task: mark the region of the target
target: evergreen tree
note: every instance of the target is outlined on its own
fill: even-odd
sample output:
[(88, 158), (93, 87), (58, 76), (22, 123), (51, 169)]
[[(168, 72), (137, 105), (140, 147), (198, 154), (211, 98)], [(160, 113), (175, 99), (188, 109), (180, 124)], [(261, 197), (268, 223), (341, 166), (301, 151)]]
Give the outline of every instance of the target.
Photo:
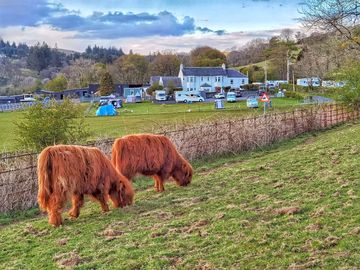
[(114, 90), (114, 85), (112, 77), (110, 73), (106, 71), (101, 77), (100, 82), (100, 88), (99, 90), (101, 95), (104, 96), (111, 94)]

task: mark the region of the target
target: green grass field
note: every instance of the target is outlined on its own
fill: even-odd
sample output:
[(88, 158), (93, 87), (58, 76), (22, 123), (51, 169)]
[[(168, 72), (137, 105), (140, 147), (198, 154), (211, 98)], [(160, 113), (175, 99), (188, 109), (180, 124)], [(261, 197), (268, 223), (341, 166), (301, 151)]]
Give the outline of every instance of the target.
[[(119, 109), (119, 115), (114, 117), (95, 117), (96, 108), (90, 110), (86, 117), (86, 121), (92, 134), (91, 139), (107, 138), (111, 138), (133, 133), (157, 131), (160, 127), (167, 126), (172, 126), (186, 124), (190, 122), (205, 121), (242, 116), (258, 115), (263, 113), (263, 108), (255, 109), (247, 109), (245, 101), (234, 103), (225, 103), (226, 110), (215, 110), (213, 103), (174, 104), (167, 105), (155, 104), (147, 102), (139, 104), (125, 104), (123, 108)], [(9, 113), (0, 113), (0, 151), (13, 151), (16, 147), (16, 134), (14, 122), (21, 118), (22, 112), (11, 112)], [(273, 108), (268, 112), (277, 112), (291, 109), (296, 106), (299, 106), (299, 101), (292, 99), (277, 99), (273, 98)], [(87, 104), (82, 104), (85, 112), (88, 106)]]
[(0, 217), (0, 269), (54, 269), (61, 267), (80, 269), (307, 269), (360, 269), (360, 188), (359, 184), (360, 142), (360, 123), (356, 122), (320, 133), (305, 135), (262, 150), (235, 156), (199, 161), (193, 163), (196, 171), (191, 185), (182, 189), (171, 183), (166, 184), (164, 193), (157, 193), (152, 189), (153, 182), (147, 178), (141, 178), (135, 181), (135, 205), (122, 209), (114, 209), (103, 215), (98, 204), (87, 201), (78, 220), (69, 220), (67, 214), (62, 215), (67, 219), (61, 228), (53, 228), (48, 225), (46, 216), (37, 214), (37, 210)]

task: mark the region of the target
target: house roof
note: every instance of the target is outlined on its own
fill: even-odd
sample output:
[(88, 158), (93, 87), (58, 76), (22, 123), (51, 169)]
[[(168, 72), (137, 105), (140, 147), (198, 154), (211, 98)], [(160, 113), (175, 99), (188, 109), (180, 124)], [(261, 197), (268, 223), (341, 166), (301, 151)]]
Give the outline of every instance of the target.
[(164, 87), (168, 87), (169, 83), (172, 81), (174, 83), (175, 87), (180, 88), (182, 87), (182, 83), (180, 78), (179, 77), (169, 76), (164, 76), (162, 77), (161, 77), (163, 84)]
[(247, 76), (237, 70), (231, 69), (227, 69), (229, 68), (224, 69), (221, 67), (184, 67), (182, 70), (184, 76), (217, 76), (238, 77), (245, 77)]
[(150, 79), (150, 83), (151, 85), (155, 83), (158, 83), (160, 79), (161, 76), (151, 76)]

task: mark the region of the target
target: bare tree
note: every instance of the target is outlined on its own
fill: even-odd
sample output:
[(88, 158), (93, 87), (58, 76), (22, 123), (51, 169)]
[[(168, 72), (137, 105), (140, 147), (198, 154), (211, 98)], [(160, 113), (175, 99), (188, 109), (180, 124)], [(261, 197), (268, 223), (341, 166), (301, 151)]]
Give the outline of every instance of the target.
[(356, 49), (360, 49), (359, 21), (360, 11), (360, 0), (306, 0), (299, 11), (304, 16), (300, 19), (306, 27), (315, 28), (328, 31), (335, 31), (343, 37), (354, 44)]
[(288, 28), (286, 28), (282, 30), (281, 33), (280, 37), (284, 40), (284, 41), (289, 42), (291, 41), (293, 37), (294, 31)]

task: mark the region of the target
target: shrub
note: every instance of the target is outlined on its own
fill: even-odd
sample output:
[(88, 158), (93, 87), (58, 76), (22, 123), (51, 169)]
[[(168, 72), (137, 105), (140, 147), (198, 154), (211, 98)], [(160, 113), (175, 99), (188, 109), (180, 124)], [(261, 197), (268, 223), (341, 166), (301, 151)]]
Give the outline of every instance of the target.
[(292, 91), (285, 91), (285, 97), (290, 98), (298, 99), (299, 100), (304, 99), (305, 95), (303, 93)]
[(357, 62), (350, 63), (346, 65), (345, 66), (340, 72), (338, 76), (339, 79), (346, 82), (345, 86), (343, 87), (338, 99), (351, 107), (358, 108), (360, 107), (360, 61), (355, 61)]
[(83, 112), (80, 106), (67, 99), (62, 103), (58, 103), (53, 100), (46, 107), (41, 103), (39, 102), (25, 111), (22, 119), (15, 123), (17, 131), (16, 133), (18, 142), (21, 148), (26, 148), (38, 150), (50, 145), (57, 144), (81, 143), (86, 141), (90, 134), (88, 129), (84, 122)]

